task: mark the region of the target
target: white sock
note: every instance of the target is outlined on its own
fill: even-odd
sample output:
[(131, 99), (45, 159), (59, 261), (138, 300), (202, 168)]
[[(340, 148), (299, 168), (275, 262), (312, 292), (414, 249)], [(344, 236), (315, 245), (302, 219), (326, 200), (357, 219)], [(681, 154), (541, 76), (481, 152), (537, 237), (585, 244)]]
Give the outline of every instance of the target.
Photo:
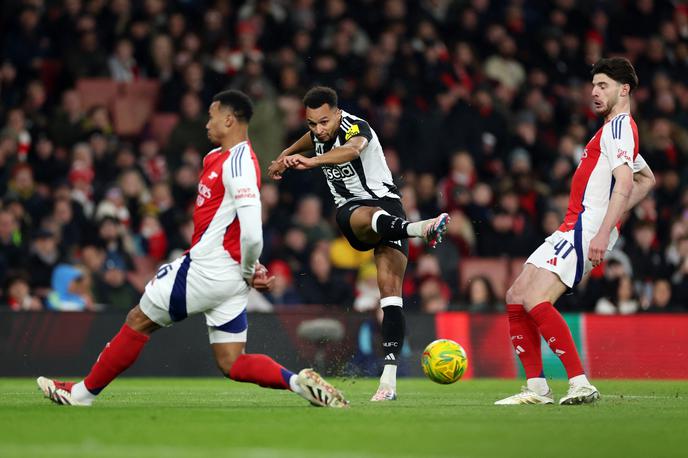
[(395, 391), (396, 387), (396, 379), (397, 365), (387, 364), (384, 367), (383, 372), (380, 379), (380, 384), (390, 388)]
[(532, 391), (539, 395), (543, 396), (547, 394), (550, 390), (546, 379), (538, 377), (539, 378), (531, 378), (527, 380), (527, 388)]
[(569, 383), (574, 386), (586, 386), (590, 385), (590, 383), (587, 378), (583, 373), (582, 375), (576, 376), (569, 379)]
[(71, 392), (72, 398), (81, 403), (90, 405), (97, 396), (93, 394), (85, 387), (84, 380), (72, 386)]
[(373, 230), (377, 233), (378, 233), (377, 225), (377, 221), (380, 215), (389, 215), (389, 213), (383, 210), (379, 210), (373, 214), (373, 216), (371, 220), (371, 226)]
[(406, 230), (409, 236), (416, 237), (422, 237), (423, 233), (423, 228), (427, 220), (422, 220), (424, 221), (413, 222), (409, 224), (406, 228)]
[(298, 385), (297, 380), (297, 375), (295, 374), (290, 377), (289, 382), (290, 390), (298, 394), (302, 394), (303, 392), (302, 388)]

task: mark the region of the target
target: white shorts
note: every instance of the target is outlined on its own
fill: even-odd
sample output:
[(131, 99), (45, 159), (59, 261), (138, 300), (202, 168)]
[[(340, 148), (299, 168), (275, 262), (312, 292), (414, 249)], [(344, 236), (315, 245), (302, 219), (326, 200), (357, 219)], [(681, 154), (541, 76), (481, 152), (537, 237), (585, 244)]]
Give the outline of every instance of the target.
[(239, 275), (237, 279), (216, 279), (203, 275), (188, 254), (175, 260), (171, 263), (162, 265), (155, 276), (148, 282), (140, 302), (140, 307), (144, 314), (160, 326), (169, 326), (173, 323), (184, 319), (188, 316), (200, 313), (204, 313), (211, 343), (238, 342), (245, 342), (247, 334), (246, 310), (249, 287)]
[[(575, 229), (567, 232), (556, 231), (545, 240), (542, 245), (534, 251), (526, 261), (536, 267), (546, 269), (556, 274), (567, 287), (572, 288), (578, 284), (584, 276), (592, 270), (592, 264), (588, 259), (588, 252), (590, 241), (594, 236), (583, 231)], [(618, 238), (618, 232), (616, 228), (611, 231), (607, 254), (611, 251)]]

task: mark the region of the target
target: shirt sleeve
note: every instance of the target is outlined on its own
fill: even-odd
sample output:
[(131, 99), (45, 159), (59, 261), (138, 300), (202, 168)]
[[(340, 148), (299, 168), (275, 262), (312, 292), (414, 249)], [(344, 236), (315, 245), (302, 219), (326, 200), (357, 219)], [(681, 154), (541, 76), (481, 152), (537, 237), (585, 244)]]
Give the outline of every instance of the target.
[(359, 136), (365, 137), (368, 141), (372, 140), (372, 132), (370, 127), (367, 122), (359, 119), (343, 118), (342, 121), (345, 132), (344, 137), (344, 142), (348, 141), (352, 138)]
[(620, 116), (614, 119), (606, 126), (602, 136), (601, 149), (607, 160), (612, 170), (623, 164), (626, 164), (633, 169), (633, 156), (635, 148), (635, 143), (632, 128), (630, 122), (630, 116)]
[(223, 181), (227, 190), (233, 198), (237, 207), (250, 206), (261, 206), (256, 169), (251, 152), (247, 146), (245, 146), (234, 151), (230, 156), (225, 163), (223, 171)]
[(639, 154), (638, 154), (633, 162), (633, 173), (637, 173), (639, 172), (647, 166), (647, 163), (643, 157)]

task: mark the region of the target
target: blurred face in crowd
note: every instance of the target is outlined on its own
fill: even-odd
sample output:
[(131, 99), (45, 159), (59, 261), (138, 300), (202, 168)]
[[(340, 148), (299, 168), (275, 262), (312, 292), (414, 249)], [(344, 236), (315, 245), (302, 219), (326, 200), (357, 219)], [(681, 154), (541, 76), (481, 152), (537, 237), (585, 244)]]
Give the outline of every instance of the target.
[(628, 96), (630, 89), (629, 84), (621, 84), (603, 73), (599, 73), (593, 76), (593, 86), (592, 93), (593, 109), (598, 116), (605, 117), (610, 114), (622, 96)]
[(339, 127), (341, 120), (341, 110), (328, 104), (324, 104), (317, 108), (306, 107), (306, 113), (307, 123), (310, 130), (321, 142), (327, 142), (334, 139), (336, 131)]

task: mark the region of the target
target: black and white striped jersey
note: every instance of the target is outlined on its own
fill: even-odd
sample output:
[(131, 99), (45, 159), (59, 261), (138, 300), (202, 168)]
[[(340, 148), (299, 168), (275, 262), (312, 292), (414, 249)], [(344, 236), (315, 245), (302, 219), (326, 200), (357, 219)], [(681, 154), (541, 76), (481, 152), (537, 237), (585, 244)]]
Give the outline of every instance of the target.
[(356, 136), (363, 136), (368, 140), (368, 144), (362, 151), (359, 157), (351, 161), (339, 164), (321, 166), (337, 207), (353, 200), (374, 199), (386, 197), (399, 199), (400, 195), (393, 181), (391, 173), (386, 163), (382, 148), (377, 135), (365, 120), (350, 114), (342, 110), (342, 120), (335, 139), (325, 143), (321, 142), (311, 132), (311, 137), (315, 145), (316, 155), (322, 155), (334, 148), (343, 145), (352, 138)]

